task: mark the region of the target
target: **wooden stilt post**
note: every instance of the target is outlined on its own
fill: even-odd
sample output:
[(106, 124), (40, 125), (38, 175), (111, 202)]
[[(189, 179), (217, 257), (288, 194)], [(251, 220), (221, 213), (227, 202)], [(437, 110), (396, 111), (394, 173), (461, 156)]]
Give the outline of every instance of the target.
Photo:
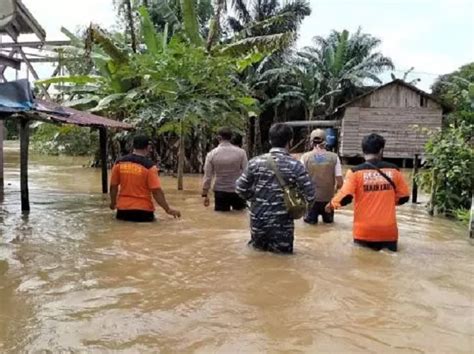
[(108, 188), (107, 155), (107, 131), (105, 127), (101, 127), (103, 128), (99, 128), (100, 146), (101, 172), (102, 170), (102, 193), (107, 194), (108, 192)]
[(4, 141), (4, 124), (3, 120), (0, 120), (0, 194), (2, 194), (4, 190), (4, 153), (3, 149)]
[(419, 166), (418, 163), (419, 161), (418, 156), (419, 155), (415, 154), (413, 164), (413, 177), (412, 184), (412, 203), (417, 203), (418, 191), (418, 187), (416, 182), (416, 178), (418, 171)]
[(29, 212), (30, 210), (29, 196), (28, 181), (28, 161), (29, 139), (29, 121), (26, 119), (21, 119), (19, 124), (20, 136), (20, 167), (21, 201), (21, 206), (22, 212)]
[(471, 200), (471, 208), (470, 217), (469, 230), (469, 234), (470, 238), (474, 238), (474, 195)]

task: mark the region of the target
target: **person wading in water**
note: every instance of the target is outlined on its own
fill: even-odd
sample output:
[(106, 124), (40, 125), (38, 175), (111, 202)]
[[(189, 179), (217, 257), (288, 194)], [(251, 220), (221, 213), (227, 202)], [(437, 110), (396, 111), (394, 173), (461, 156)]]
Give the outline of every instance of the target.
[(133, 153), (120, 158), (113, 167), (112, 171), (110, 191), (111, 201), (110, 208), (113, 210), (117, 209), (116, 219), (127, 221), (142, 222), (150, 222), (155, 220), (154, 212), (155, 208), (152, 199), (152, 195), (158, 205), (163, 208), (166, 213), (176, 218), (180, 217), (182, 213), (169, 207), (163, 192), (158, 174), (158, 168), (148, 157), (152, 148), (150, 140), (147, 136), (142, 135), (134, 136), (133, 143)]
[[(293, 253), (294, 222), (285, 204), (284, 193), (275, 171), (277, 170), (281, 178), (285, 180), (287, 184), (296, 186), (308, 204), (313, 203), (315, 192), (309, 176), (301, 162), (293, 158), (288, 151), (293, 138), (292, 128), (284, 124), (274, 124), (269, 131), (270, 143), (272, 147), (269, 154), (265, 154), (252, 159), (243, 175), (237, 181), (237, 193), (243, 198), (251, 202), (250, 213), (251, 237), (249, 244), (260, 250), (284, 253)], [(274, 170), (269, 163), (269, 157), (274, 160)]]
[(304, 154), (300, 159), (311, 177), (315, 190), (315, 202), (308, 212), (304, 219), (305, 222), (311, 224), (317, 224), (319, 215), (321, 215), (324, 223), (333, 223), (334, 219), (334, 212), (326, 213), (325, 206), (330, 202), (334, 195), (336, 188), (338, 189), (342, 187), (343, 182), (341, 162), (337, 154), (325, 150), (326, 132), (321, 129), (316, 129), (311, 132), (310, 136), (310, 140), (313, 150)]
[(377, 134), (370, 134), (362, 139), (362, 149), (366, 162), (353, 168), (348, 171), (342, 188), (326, 207), (328, 213), (342, 206), (349, 204), (354, 199), (355, 203), (354, 210), (353, 236), (355, 243), (376, 250), (386, 248), (394, 252), (397, 252), (398, 232), (396, 217), (396, 206), (409, 202), (409, 190), (403, 176), (396, 166), (390, 163), (382, 161), (385, 144), (385, 139)]
[(215, 211), (219, 211), (226, 212), (231, 210), (242, 210), (246, 208), (246, 202), (237, 195), (235, 189), (236, 180), (242, 173), (247, 166), (247, 153), (241, 148), (231, 144), (232, 132), (229, 128), (220, 128), (217, 134), (217, 138), (220, 144), (216, 148), (209, 152), (205, 160), (203, 184), (202, 196), (204, 199), (204, 206), (209, 207), (210, 201), (208, 194), (212, 181), (215, 176), (214, 188), (215, 206)]

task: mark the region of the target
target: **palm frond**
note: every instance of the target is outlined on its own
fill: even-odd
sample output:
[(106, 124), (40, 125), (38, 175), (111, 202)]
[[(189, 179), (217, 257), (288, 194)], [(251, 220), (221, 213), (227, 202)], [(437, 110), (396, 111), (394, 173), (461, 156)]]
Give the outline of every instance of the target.
[(284, 49), (290, 46), (294, 41), (295, 37), (294, 33), (291, 32), (287, 33), (282, 33), (270, 35), (253, 37), (249, 38), (242, 39), (238, 41), (225, 46), (220, 49), (221, 53), (226, 54), (235, 55), (239, 55), (250, 51), (256, 49), (263, 52), (272, 52)]
[(173, 30), (177, 30), (181, 27), (181, 23), (173, 9), (170, 6), (168, 1), (166, 0), (153, 0), (154, 3), (156, 7), (157, 12), (162, 16), (165, 21), (165, 22), (169, 24)]
[(158, 55), (163, 47), (163, 41), (167, 39), (163, 37), (163, 36), (157, 33), (155, 29), (147, 8), (143, 6), (138, 9), (140, 15), (141, 31), (142, 36), (145, 44), (149, 52), (154, 55)]
[(86, 52), (90, 53), (93, 44), (100, 46), (104, 52), (108, 55), (118, 64), (123, 64), (128, 63), (129, 58), (126, 52), (116, 46), (109, 36), (106, 35), (98, 26), (91, 24), (87, 31), (86, 48)]
[(200, 46), (204, 43), (200, 33), (199, 26), (198, 17), (196, 12), (195, 3), (197, 3), (193, 0), (181, 0), (181, 7), (183, 15), (183, 20), (184, 30), (190, 42), (196, 46)]
[(80, 75), (76, 76), (58, 76), (51, 78), (40, 80), (35, 81), (35, 85), (43, 85), (63, 83), (68, 83), (78, 85), (82, 85), (94, 83), (99, 83), (104, 82), (104, 78), (100, 76)]

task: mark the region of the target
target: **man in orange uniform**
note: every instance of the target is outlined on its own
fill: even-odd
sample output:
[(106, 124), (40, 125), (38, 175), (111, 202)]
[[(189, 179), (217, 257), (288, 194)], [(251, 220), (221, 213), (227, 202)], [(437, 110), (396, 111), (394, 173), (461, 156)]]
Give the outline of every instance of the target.
[(117, 219), (126, 221), (143, 222), (150, 222), (155, 220), (154, 212), (155, 208), (152, 200), (152, 196), (158, 204), (164, 209), (166, 213), (176, 218), (181, 216), (180, 212), (169, 207), (162, 189), (158, 173), (158, 169), (148, 157), (151, 150), (151, 143), (149, 138), (145, 136), (139, 135), (134, 138), (133, 143), (133, 153), (119, 159), (114, 166), (112, 171), (110, 192), (111, 198), (110, 208), (114, 211), (117, 207)]
[(406, 203), (409, 199), (409, 189), (401, 173), (395, 165), (382, 161), (385, 139), (377, 134), (371, 134), (363, 138), (362, 148), (366, 162), (353, 168), (347, 172), (346, 179), (342, 188), (326, 207), (328, 212), (350, 203), (353, 199), (355, 200), (353, 234), (355, 243), (377, 250), (387, 248), (392, 251), (397, 252), (398, 231), (396, 219), (396, 206)]

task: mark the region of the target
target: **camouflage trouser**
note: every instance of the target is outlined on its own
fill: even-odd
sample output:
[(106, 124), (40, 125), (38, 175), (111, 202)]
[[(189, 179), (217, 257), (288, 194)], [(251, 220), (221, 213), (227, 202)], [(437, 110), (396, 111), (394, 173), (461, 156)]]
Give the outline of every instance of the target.
[(293, 220), (287, 217), (277, 218), (264, 220), (255, 218), (251, 218), (251, 241), (248, 243), (257, 249), (267, 251), (279, 253), (293, 253), (294, 228), (294, 224)]

